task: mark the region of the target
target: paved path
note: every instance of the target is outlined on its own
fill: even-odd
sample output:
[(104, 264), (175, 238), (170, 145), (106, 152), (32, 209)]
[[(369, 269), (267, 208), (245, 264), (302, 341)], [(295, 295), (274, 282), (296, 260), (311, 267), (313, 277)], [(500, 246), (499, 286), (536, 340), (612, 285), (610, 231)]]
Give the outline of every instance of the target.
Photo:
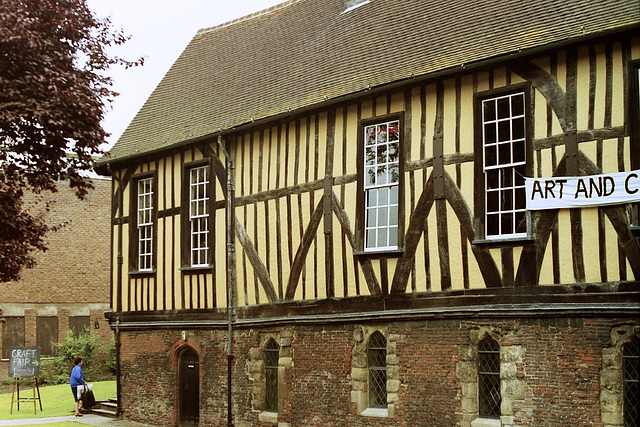
[(0, 420), (0, 426), (31, 426), (43, 424), (68, 421), (86, 425), (101, 427), (151, 427), (151, 426), (130, 421), (113, 419), (92, 414), (86, 414), (82, 417), (75, 417), (74, 415), (58, 417), (11, 420)]

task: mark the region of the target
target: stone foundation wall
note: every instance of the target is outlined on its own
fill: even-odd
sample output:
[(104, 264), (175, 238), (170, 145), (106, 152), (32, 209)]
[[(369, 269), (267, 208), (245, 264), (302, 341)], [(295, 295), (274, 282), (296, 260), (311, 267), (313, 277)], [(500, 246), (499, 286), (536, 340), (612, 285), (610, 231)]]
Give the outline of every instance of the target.
[[(237, 329), (234, 334), (233, 385), (234, 422), (236, 426), (457, 426), (477, 425), (477, 371), (474, 364), (479, 340), (489, 333), (501, 344), (502, 417), (491, 425), (514, 426), (603, 425), (611, 410), (611, 388), (606, 381), (617, 359), (609, 354), (617, 344), (612, 342), (612, 331), (624, 330), (628, 334), (638, 333), (638, 320), (598, 318), (548, 318), (544, 319), (506, 319), (440, 320), (312, 326), (288, 325), (258, 329)], [(177, 425), (179, 418), (177, 384), (177, 353), (186, 346), (193, 348), (200, 357), (200, 426), (226, 425), (227, 374), (226, 331), (184, 330), (127, 331), (122, 330), (122, 402), (126, 418), (158, 425)], [(363, 355), (367, 337), (377, 329), (387, 338), (388, 401), (392, 409), (385, 414), (367, 414), (361, 410), (368, 402), (353, 396), (367, 387)], [(280, 344), (278, 415), (264, 412), (263, 346), (272, 337)]]

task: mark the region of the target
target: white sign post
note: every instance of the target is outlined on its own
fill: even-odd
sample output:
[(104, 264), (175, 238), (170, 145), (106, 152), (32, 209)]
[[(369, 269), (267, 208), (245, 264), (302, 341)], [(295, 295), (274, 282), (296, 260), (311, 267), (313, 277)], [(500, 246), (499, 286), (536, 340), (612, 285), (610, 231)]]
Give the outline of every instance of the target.
[(568, 208), (640, 202), (640, 170), (588, 176), (570, 177), (525, 178), (526, 194), (526, 210), (536, 210)]

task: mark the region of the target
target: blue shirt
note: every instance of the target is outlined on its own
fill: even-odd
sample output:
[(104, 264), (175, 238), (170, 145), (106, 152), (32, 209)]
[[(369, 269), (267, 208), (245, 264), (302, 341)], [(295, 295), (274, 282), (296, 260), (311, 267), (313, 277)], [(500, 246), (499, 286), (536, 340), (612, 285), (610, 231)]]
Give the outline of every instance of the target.
[(81, 365), (78, 364), (73, 368), (70, 379), (70, 386), (72, 387), (76, 387), (85, 383), (83, 376)]

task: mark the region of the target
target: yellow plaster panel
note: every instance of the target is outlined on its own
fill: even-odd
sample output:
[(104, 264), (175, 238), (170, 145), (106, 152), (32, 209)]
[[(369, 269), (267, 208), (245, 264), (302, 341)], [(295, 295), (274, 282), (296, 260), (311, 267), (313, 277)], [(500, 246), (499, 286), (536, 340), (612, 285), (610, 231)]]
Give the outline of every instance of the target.
[(494, 69), (494, 88), (498, 88), (506, 86), (506, 76), (507, 72), (505, 67), (501, 67)]
[(527, 82), (525, 81), (527, 80), (521, 77), (521, 76), (514, 72), (512, 72), (511, 75), (511, 84), (514, 85)]
[(552, 238), (551, 235), (547, 241), (547, 244), (545, 249), (539, 277), (539, 284), (543, 285), (546, 284), (553, 284), (554, 280), (553, 277), (553, 262), (552, 243)]
[(581, 46), (578, 51), (577, 82), (577, 129), (588, 129), (589, 97), (590, 68), (589, 63), (589, 50), (587, 46)]
[(172, 207), (177, 207), (181, 205), (181, 196), (182, 176), (182, 172), (180, 154), (173, 155), (173, 192), (174, 192), (173, 196), (175, 201), (175, 206)]
[(501, 249), (499, 248), (490, 248), (489, 252), (500, 274), (502, 280), (502, 256)]
[(433, 157), (433, 141), (435, 125), (437, 97), (436, 84), (431, 84), (426, 87), (426, 114), (425, 143), (425, 153), (424, 158), (427, 159)]
[(405, 110), (404, 105), (404, 93), (405, 92), (399, 91), (392, 94), (391, 98), (390, 113), (400, 112)]
[(410, 152), (405, 152), (405, 160), (408, 161), (420, 159), (421, 132), (422, 120), (422, 107), (420, 95), (421, 91), (421, 87), (414, 87), (411, 92), (411, 135), (406, 136), (410, 139)]
[(463, 263), (462, 261), (461, 236), (460, 223), (454, 211), (447, 202), (447, 222), (449, 258), (452, 289), (464, 289)]
[[(178, 234), (174, 235), (172, 234), (178, 232), (174, 228), (173, 224), (175, 220), (173, 216), (166, 218), (163, 222), (163, 234), (158, 235), (164, 237), (162, 254), (158, 253), (158, 263), (157, 270), (158, 272), (162, 271), (162, 280), (159, 281), (163, 288), (163, 297), (160, 301), (159, 305), (159, 309), (166, 309), (170, 308), (170, 303), (172, 283), (172, 278), (175, 272), (171, 270), (172, 262), (172, 257), (175, 257), (173, 243), (174, 241), (179, 242), (180, 238)], [(162, 265), (160, 256), (161, 255), (164, 261)], [(166, 264), (166, 268), (160, 266)]]
[(429, 257), (431, 284), (431, 291), (436, 292), (441, 291), (441, 273), (439, 259), (437, 232), (437, 216), (434, 202), (428, 218), (428, 233)]
[[(620, 280), (620, 274), (618, 254), (619, 253), (618, 240), (618, 236), (616, 231), (606, 215), (604, 216), (606, 257), (607, 281), (616, 281)], [(627, 277), (634, 277), (632, 275)]]
[(347, 123), (346, 121), (347, 130), (346, 152), (347, 158), (346, 167), (346, 174), (357, 174), (357, 161), (356, 163), (357, 155), (358, 120), (357, 113), (357, 104), (348, 105)]
[[(345, 125), (343, 119), (344, 115), (343, 112), (343, 108), (338, 108), (336, 111), (335, 127), (334, 132), (334, 144), (333, 175), (339, 176), (343, 174), (343, 147), (347, 142), (343, 140), (343, 130)], [(345, 137), (349, 138), (349, 134)]]
[[(214, 251), (213, 255), (215, 259), (214, 264), (216, 268), (216, 297), (215, 306), (219, 308), (227, 306), (226, 272), (226, 233), (222, 230), (216, 234), (213, 245)], [(217, 224), (225, 224), (225, 220), (226, 214), (225, 209), (218, 209), (213, 214), (213, 218)], [(236, 236), (235, 242), (236, 248), (242, 247), (241, 246)], [(239, 250), (236, 254), (241, 253)]]
[(539, 67), (548, 73), (550, 73), (550, 68), (551, 70), (550, 63), (550, 58), (548, 57), (539, 57), (541, 58), (536, 58), (531, 61), (531, 62)]
[(154, 190), (157, 195), (157, 204), (156, 209), (163, 209), (165, 201), (165, 195), (164, 188), (162, 185), (163, 180), (162, 178), (165, 173), (164, 160), (165, 159), (161, 159), (158, 163), (157, 173), (156, 178), (154, 184)]
[(381, 95), (376, 98), (376, 104), (375, 102), (376, 107), (375, 116), (379, 116), (384, 115), (388, 113), (387, 108), (387, 96), (385, 95)]
[(294, 160), (298, 162), (298, 175), (294, 177), (296, 183), (301, 183), (306, 182), (305, 174), (308, 170), (307, 155), (311, 154), (307, 150), (311, 149), (309, 148), (307, 140), (307, 124), (306, 120), (300, 120), (299, 123), (299, 157)]
[(621, 42), (613, 43), (612, 56), (613, 67), (612, 90), (612, 126), (624, 126), (625, 122), (625, 111), (624, 98), (625, 100), (624, 83), (625, 65), (623, 61), (621, 46)]
[(131, 182), (125, 183), (126, 182), (122, 182), (118, 185), (122, 185), (124, 187), (123, 196), (123, 215), (126, 216), (131, 215), (130, 208), (130, 202), (131, 196), (130, 192), (133, 185)]
[(558, 222), (559, 236), (558, 249), (560, 265), (560, 279), (561, 283), (574, 283), (572, 252), (571, 239), (571, 223), (569, 209), (560, 209), (558, 216)]
[(640, 37), (636, 37), (631, 39), (631, 59), (634, 60), (640, 59)]
[(562, 90), (566, 93), (567, 83), (566, 55), (566, 51), (559, 51), (557, 57), (557, 80)]
[(579, 148), (582, 152), (589, 160), (595, 164), (597, 163), (597, 142), (595, 141), (587, 141), (589, 142), (584, 142), (579, 144)]
[(600, 246), (598, 228), (598, 208), (593, 207), (591, 208), (584, 208), (581, 210), (583, 235), (583, 250), (585, 274), (585, 281), (588, 283), (596, 283), (601, 281), (600, 270), (599, 248)]
[(460, 127), (460, 151), (463, 153), (474, 153), (474, 147), (473, 112), (474, 101), (473, 84), (473, 75), (467, 75), (462, 77), (461, 81), (460, 112), (461, 118)]
[(602, 169), (603, 173), (610, 173), (619, 172), (618, 163), (618, 156), (617, 152), (618, 146), (618, 139), (609, 139), (603, 141), (603, 164)]
[(462, 164), (461, 165), (461, 186), (460, 190), (465, 201), (470, 214), (473, 216), (474, 211), (474, 162), (467, 162)]
[(285, 149), (288, 153), (288, 168), (286, 185), (291, 186), (298, 182), (295, 174), (295, 170), (296, 163), (299, 163), (299, 159), (296, 155), (296, 130), (297, 128), (296, 121), (291, 121), (289, 126), (288, 143)]
[(361, 118), (363, 119), (367, 119), (373, 117), (373, 103), (371, 99), (367, 99), (362, 101), (361, 106)]
[(444, 104), (443, 127), (443, 154), (448, 154), (455, 153), (455, 141), (456, 119), (456, 83), (454, 79), (449, 79), (444, 81)]
[(546, 137), (547, 135), (546, 117), (547, 105), (545, 97), (536, 89), (534, 92), (534, 113), (533, 117), (535, 117), (534, 130), (534, 139), (541, 139)]
[(470, 289), (486, 288), (486, 286), (480, 269), (473, 251), (472, 245), (467, 241), (466, 243), (469, 262), (468, 264), (469, 270), (469, 285)]
[(319, 128), (317, 149), (319, 153), (318, 160), (319, 158), (318, 167), (318, 177), (322, 179), (325, 175), (325, 172), (327, 140), (327, 113), (320, 113), (319, 118)]
[(595, 97), (594, 120), (594, 127), (597, 129), (604, 127), (605, 104), (606, 84), (606, 58), (604, 46), (605, 45), (599, 44), (594, 46), (596, 57), (596, 80)]
[(492, 88), (490, 86), (489, 72), (480, 72), (477, 76), (477, 91), (480, 92), (486, 91)]

